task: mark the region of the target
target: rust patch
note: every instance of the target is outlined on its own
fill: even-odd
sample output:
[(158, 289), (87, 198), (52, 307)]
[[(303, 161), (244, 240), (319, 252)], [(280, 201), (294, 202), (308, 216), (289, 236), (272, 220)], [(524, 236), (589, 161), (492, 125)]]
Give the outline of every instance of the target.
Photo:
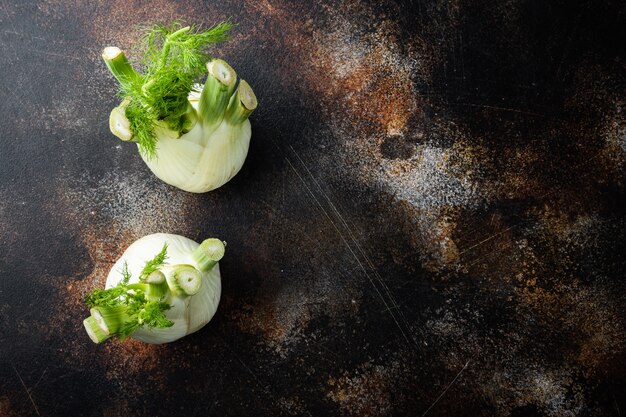
[[(578, 415), (585, 407), (584, 393), (580, 385), (576, 383), (575, 371), (571, 369), (549, 370), (543, 367), (529, 364), (526, 370), (501, 370), (495, 373), (489, 385), (483, 385), (481, 389), (498, 411), (498, 415), (508, 415), (514, 410), (530, 406), (535, 407), (545, 416)], [(521, 376), (515, 374), (522, 371)]]
[(257, 305), (253, 306), (248, 304), (243, 306), (241, 310), (236, 311), (232, 317), (242, 331), (253, 334), (260, 334), (266, 342), (269, 349), (285, 358), (292, 345), (298, 342), (304, 336), (304, 330), (311, 318), (311, 312), (304, 301), (293, 301), (298, 304), (280, 306), (270, 301), (268, 302), (259, 301)]
[[(508, 415), (518, 409), (533, 407), (545, 415), (558, 416), (564, 413), (578, 414), (593, 407), (586, 399), (588, 394), (621, 360), (626, 332), (620, 310), (622, 296), (609, 282), (598, 276), (593, 286), (583, 281), (590, 279), (577, 271), (584, 257), (601, 256), (605, 244), (601, 240), (613, 226), (600, 216), (587, 213), (586, 207), (570, 207), (561, 211), (548, 204), (538, 211), (530, 211), (536, 221), (498, 236), (467, 259), (463, 259), (464, 271), (472, 279), (479, 279), (486, 284), (474, 291), (489, 295), (499, 302), (505, 312), (498, 322), (506, 318), (514, 321), (508, 327), (501, 324), (491, 330), (489, 323), (495, 319), (483, 313), (486, 306), (463, 305), (464, 292), (455, 285), (446, 286), (443, 291), (452, 306), (432, 312), (426, 326), (443, 364), (451, 369), (466, 358), (473, 357), (486, 363), (473, 366), (493, 368), (493, 372), (473, 379), (483, 394), (497, 410), (497, 415)], [(549, 340), (536, 341), (538, 332), (549, 334)], [(495, 230), (502, 230), (499, 220), (493, 219)], [(559, 359), (553, 360), (547, 357), (557, 350)], [(561, 345), (560, 339), (567, 340), (567, 345)], [(529, 316), (531, 321), (522, 321)]]
[(127, 415), (132, 415), (134, 412), (133, 407), (129, 406), (129, 402), (118, 398), (114, 401), (107, 402), (101, 410), (103, 417), (117, 417)]
[(607, 170), (606, 177), (613, 178), (621, 185), (623, 185), (623, 174), (626, 168), (626, 104), (623, 100), (619, 99), (614, 102), (614, 106), (611, 112), (607, 115), (602, 127), (602, 135), (605, 141), (605, 145), (601, 152), (601, 166)]
[(574, 215), (547, 208), (542, 213), (539, 236), (543, 245), (556, 249), (560, 256), (553, 271), (546, 271), (542, 266), (546, 259), (528, 247), (526, 259), (521, 266), (521, 271), (516, 278), (520, 284), (517, 292), (520, 301), (530, 306), (538, 318), (552, 326), (556, 325), (565, 329), (576, 329), (575, 343), (568, 359), (581, 365), (586, 377), (596, 377), (608, 371), (607, 366), (617, 360), (621, 354), (626, 336), (623, 319), (619, 306), (621, 297), (602, 277), (598, 277), (596, 285), (591, 288), (582, 281), (585, 277), (575, 272), (580, 261), (580, 254), (601, 253), (603, 245), (599, 239), (609, 226), (601, 217), (580, 213)]
[(20, 415), (21, 414), (19, 414), (13, 410), (10, 399), (7, 396), (3, 395), (4, 396), (0, 396), (0, 415), (7, 417), (16, 417)]
[(384, 416), (392, 414), (393, 406), (398, 404), (400, 399), (393, 395), (394, 382), (401, 372), (399, 362), (394, 362), (384, 365), (376, 365), (371, 362), (364, 363), (351, 373), (346, 371), (339, 377), (330, 377), (327, 381), (328, 392), (327, 397), (339, 405), (342, 415), (349, 416)]
[(82, 33), (91, 35), (102, 46), (116, 45), (123, 49), (132, 48), (138, 40), (137, 25), (149, 23), (165, 23), (190, 16), (201, 16), (191, 3), (177, 4), (164, 0), (152, 1), (148, 3), (136, 0), (126, 1), (97, 1), (90, 3), (94, 8), (77, 7), (67, 2), (55, 0), (46, 0), (39, 5), (39, 9), (48, 20), (49, 24), (67, 19), (68, 15), (74, 16), (78, 12), (80, 20), (85, 24)]

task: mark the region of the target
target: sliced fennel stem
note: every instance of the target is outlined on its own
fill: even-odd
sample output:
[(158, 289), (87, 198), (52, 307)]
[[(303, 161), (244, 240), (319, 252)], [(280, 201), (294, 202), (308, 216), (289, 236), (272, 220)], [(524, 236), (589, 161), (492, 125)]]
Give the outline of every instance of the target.
[(237, 89), (231, 98), (224, 117), (231, 125), (239, 125), (249, 118), (251, 114), (256, 108), (258, 103), (255, 95), (252, 89), (245, 80), (241, 80)]
[(105, 333), (100, 326), (96, 320), (93, 316), (90, 316), (83, 320), (83, 324), (89, 337), (95, 343), (100, 343), (108, 339), (110, 335)]
[(198, 108), (198, 112), (204, 127), (207, 131), (212, 132), (218, 127), (222, 120), (237, 81), (237, 76), (234, 70), (224, 61), (220, 59), (215, 59), (207, 63), (207, 78), (200, 95)]
[(202, 275), (196, 268), (191, 265), (185, 264), (181, 264), (177, 265), (173, 265), (171, 273), (167, 277), (167, 281), (170, 291), (174, 294), (180, 297), (186, 297), (195, 295), (200, 289), (202, 282)]
[(225, 252), (225, 243), (218, 239), (212, 238), (203, 241), (199, 247), (193, 252), (193, 257), (201, 271), (208, 272), (221, 260)]
[(124, 85), (128, 82), (135, 80), (141, 76), (132, 66), (127, 59), (123, 51), (116, 47), (108, 47), (103, 50), (102, 57), (109, 70), (119, 82), (120, 84)]

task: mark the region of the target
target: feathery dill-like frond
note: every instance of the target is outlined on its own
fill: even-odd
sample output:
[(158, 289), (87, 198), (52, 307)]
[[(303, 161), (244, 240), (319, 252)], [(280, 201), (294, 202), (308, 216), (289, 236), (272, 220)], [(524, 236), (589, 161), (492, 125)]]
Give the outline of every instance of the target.
[(120, 328), (116, 336), (121, 340), (124, 340), (138, 329), (144, 325), (150, 328), (167, 328), (173, 326), (174, 323), (166, 317), (165, 312), (171, 308), (171, 306), (164, 302), (152, 301), (141, 303), (137, 303), (133, 306), (129, 306), (128, 313), (133, 319), (125, 322)]
[[(172, 307), (168, 304), (160, 300), (149, 300), (146, 294), (149, 284), (128, 284), (132, 276), (125, 261), (121, 271), (122, 279), (116, 286), (106, 289), (95, 289), (86, 297), (85, 301), (88, 306), (94, 308), (121, 307), (120, 312), (124, 312), (120, 316), (123, 320), (115, 334), (121, 341), (129, 336), (136, 330), (144, 325), (150, 328), (165, 328), (173, 326), (173, 322), (166, 318), (165, 312)], [(147, 261), (139, 277), (146, 276), (159, 268), (164, 264), (167, 257), (167, 243), (162, 249), (152, 260)]]
[(228, 32), (233, 25), (228, 20), (207, 29), (203, 29), (197, 26), (183, 26), (179, 21), (167, 26), (159, 24), (146, 28), (139, 50), (142, 57), (140, 61), (143, 65), (143, 72), (139, 76), (124, 80), (121, 84), (119, 94), (123, 98), (130, 97), (130, 101), (126, 109), (126, 116), (129, 120), (131, 129), (136, 138), (143, 155), (150, 158), (155, 154), (157, 139), (154, 129), (157, 122), (162, 122), (170, 129), (179, 134), (182, 132), (185, 121), (185, 115), (189, 108), (188, 95), (193, 86), (206, 71), (205, 65), (210, 56), (206, 48), (228, 38)]
[(129, 270), (127, 261), (124, 261), (124, 263), (121, 272), (122, 276), (122, 280), (121, 282), (125, 285), (127, 285), (132, 275)]
[(153, 272), (159, 269), (164, 265), (167, 258), (167, 247), (169, 246), (165, 242), (160, 252), (151, 260), (146, 262), (145, 265), (140, 274), (140, 281), (144, 280), (148, 276)]

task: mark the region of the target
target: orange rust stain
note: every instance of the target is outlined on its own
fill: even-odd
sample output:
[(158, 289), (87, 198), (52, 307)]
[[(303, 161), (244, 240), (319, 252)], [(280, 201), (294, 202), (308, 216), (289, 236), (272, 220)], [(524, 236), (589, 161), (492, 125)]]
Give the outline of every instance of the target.
[(385, 366), (367, 363), (352, 372), (345, 372), (338, 378), (329, 377), (327, 384), (332, 389), (328, 392), (327, 397), (338, 404), (343, 414), (350, 416), (379, 416), (386, 415), (391, 411), (392, 405), (391, 394), (394, 378), (399, 372), (396, 362)]
[[(413, 87), (409, 71), (399, 65), (388, 62), (386, 56), (389, 52), (386, 45), (375, 45), (371, 52), (367, 52), (363, 58), (356, 60), (355, 66), (347, 69), (344, 74), (338, 74), (334, 68), (336, 64), (321, 44), (313, 53), (314, 58), (309, 67), (313, 74), (307, 78), (310, 88), (317, 90), (326, 99), (328, 108), (335, 108), (336, 101), (346, 105), (346, 109), (354, 119), (350, 121), (358, 128), (360, 126), (370, 133), (391, 134), (403, 133), (409, 119), (418, 109), (417, 96), (412, 92)], [(370, 130), (374, 124), (374, 133)], [(349, 44), (341, 47), (348, 48)]]
[[(363, 35), (357, 39), (352, 39), (352, 29), (342, 16), (342, 12), (333, 8), (325, 8), (325, 13), (336, 26), (333, 30), (318, 27), (310, 20), (304, 21), (298, 11), (279, 2), (270, 3), (266, 1), (250, 5), (246, 12), (261, 14), (266, 20), (267, 30), (258, 33), (258, 37), (272, 43), (278, 42), (276, 35), (280, 33), (279, 40), (287, 51), (289, 59), (279, 61), (280, 73), (288, 76), (305, 90), (315, 92), (322, 111), (331, 116), (335, 108), (345, 109), (352, 118), (346, 118), (352, 128), (356, 128), (357, 133), (396, 134), (404, 132), (408, 120), (419, 107), (418, 99), (413, 92), (412, 74), (417, 70), (405, 62), (401, 62), (396, 36), (397, 26), (395, 22), (374, 16), (368, 8), (359, 6), (350, 11), (376, 20), (376, 29), (373, 34)], [(417, 39), (413, 48), (421, 48)]]
[(545, 204), (542, 210), (535, 212), (540, 230), (538, 238), (545, 245), (555, 248), (568, 248), (559, 255), (557, 270), (541, 271), (543, 254), (526, 242), (522, 244), (516, 263), (512, 267), (520, 271), (515, 275), (517, 300), (534, 311), (537, 318), (546, 324), (557, 328), (577, 330), (567, 359), (580, 365), (587, 377), (606, 372), (616, 358), (615, 341), (622, 339), (625, 331), (620, 315), (612, 303), (611, 291), (599, 285), (591, 287), (581, 284), (578, 276), (562, 271), (575, 270), (579, 259), (569, 253), (572, 246), (580, 245), (585, 250), (589, 250), (587, 239), (594, 234), (594, 228), (599, 227), (593, 219), (571, 207), (564, 209)]
[(306, 327), (311, 319), (310, 313), (307, 307), (302, 304), (295, 304), (287, 308), (274, 305), (269, 302), (266, 303), (260, 302), (254, 305), (244, 305), (241, 310), (235, 312), (233, 318), (242, 331), (253, 334), (260, 334), (267, 341), (269, 346), (279, 352), (286, 350), (286, 345), (298, 336)]
[(10, 417), (17, 417), (18, 413), (13, 410), (10, 400), (8, 397), (3, 395), (4, 396), (0, 396), (0, 414), (1, 416)]
[(159, 345), (147, 344), (130, 338), (122, 342), (116, 341), (109, 343), (105, 343), (102, 347), (102, 352), (105, 356), (104, 361), (109, 376), (115, 378), (124, 378), (125, 375), (146, 372), (152, 372), (158, 369), (161, 365), (161, 357), (165, 352), (167, 347), (163, 345)]
[(584, 374), (588, 377), (608, 371), (607, 367), (616, 359), (615, 341), (622, 339), (625, 330), (620, 322), (619, 314), (607, 305), (603, 296), (582, 288), (577, 289), (575, 283), (572, 288), (560, 283), (552, 291), (535, 285), (536, 280), (531, 280), (529, 285), (524, 285), (518, 292), (519, 300), (527, 304), (537, 311), (537, 316), (551, 325), (577, 329), (577, 336), (578, 344), (573, 344), (569, 359), (579, 363), (582, 367)]

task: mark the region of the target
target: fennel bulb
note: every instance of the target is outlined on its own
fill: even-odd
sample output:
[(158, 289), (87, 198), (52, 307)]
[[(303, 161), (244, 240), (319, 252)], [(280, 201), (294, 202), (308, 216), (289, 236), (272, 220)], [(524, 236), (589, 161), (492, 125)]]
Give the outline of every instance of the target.
[[(216, 126), (208, 126), (204, 122), (196, 123), (192, 129), (178, 138), (174, 138), (165, 134), (158, 136), (158, 143), (153, 159), (142, 153), (142, 159), (156, 176), (163, 181), (178, 188), (191, 192), (200, 193), (218, 188), (234, 177), (242, 167), (247, 155), (251, 136), (251, 126), (248, 118), (240, 122), (224, 119)], [(193, 90), (188, 96), (193, 109), (198, 110), (200, 94)], [(239, 85), (241, 90), (241, 84), (246, 82), (242, 80)]]
[[(247, 155), (251, 133), (251, 126), (248, 118), (257, 106), (257, 99), (248, 83), (241, 79), (236, 89), (237, 74), (224, 60), (209, 57), (204, 51), (206, 46), (225, 39), (231, 24), (222, 23), (206, 31), (174, 24), (170, 27), (155, 26), (146, 33), (144, 57), (146, 68), (142, 75), (136, 71), (127, 60), (124, 52), (114, 46), (105, 48), (102, 55), (107, 66), (120, 83), (120, 95), (125, 99), (112, 111), (109, 119), (111, 132), (124, 141), (136, 142), (141, 156), (151, 171), (162, 181), (189, 192), (202, 193), (222, 186), (239, 172)], [(207, 78), (203, 86), (195, 82), (206, 73)]]
[(89, 337), (97, 344), (113, 336), (123, 339), (129, 336), (147, 343), (158, 344), (171, 342), (198, 330), (208, 323), (216, 312), (221, 293), (221, 280), (218, 262), (224, 254), (224, 243), (217, 239), (207, 239), (201, 244), (180, 235), (158, 233), (143, 237), (131, 244), (109, 272), (104, 290), (96, 289), (87, 298), (87, 303), (91, 308), (91, 316), (83, 321)]

